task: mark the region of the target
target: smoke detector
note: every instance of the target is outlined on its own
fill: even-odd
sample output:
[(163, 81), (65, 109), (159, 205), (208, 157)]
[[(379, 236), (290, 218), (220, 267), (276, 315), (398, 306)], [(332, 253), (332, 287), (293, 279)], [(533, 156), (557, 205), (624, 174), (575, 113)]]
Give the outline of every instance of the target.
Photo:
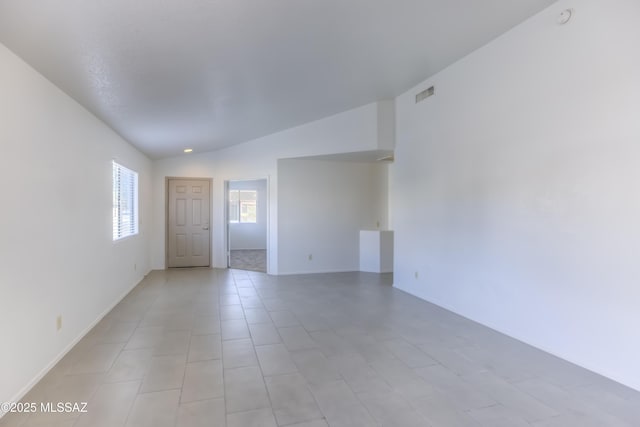
[(557, 22), (559, 25), (563, 25), (569, 22), (572, 17), (573, 13), (573, 9), (565, 9), (558, 15)]

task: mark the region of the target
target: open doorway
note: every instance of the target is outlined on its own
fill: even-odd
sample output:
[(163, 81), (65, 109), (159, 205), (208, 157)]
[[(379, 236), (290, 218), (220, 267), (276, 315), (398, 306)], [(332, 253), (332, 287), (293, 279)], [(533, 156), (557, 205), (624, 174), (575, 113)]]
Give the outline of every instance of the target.
[(227, 182), (227, 223), (228, 267), (238, 269), (262, 272), (267, 272), (267, 235), (268, 209), (267, 180), (262, 178), (257, 180), (236, 180)]

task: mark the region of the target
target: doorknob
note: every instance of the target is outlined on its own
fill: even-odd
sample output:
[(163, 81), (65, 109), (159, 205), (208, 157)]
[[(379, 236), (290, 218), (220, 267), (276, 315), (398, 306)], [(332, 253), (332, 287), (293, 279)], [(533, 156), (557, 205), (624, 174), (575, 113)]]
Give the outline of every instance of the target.
[(203, 230), (209, 230), (209, 226), (207, 225), (205, 226), (203, 226)]

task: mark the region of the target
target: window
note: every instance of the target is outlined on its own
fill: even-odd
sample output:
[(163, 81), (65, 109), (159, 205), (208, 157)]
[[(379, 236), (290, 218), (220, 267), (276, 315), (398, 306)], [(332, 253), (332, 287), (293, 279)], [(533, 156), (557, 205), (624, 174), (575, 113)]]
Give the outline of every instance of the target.
[(229, 223), (257, 223), (257, 190), (229, 190)]
[(138, 174), (131, 170), (113, 161), (113, 241), (118, 240), (129, 236), (138, 234)]

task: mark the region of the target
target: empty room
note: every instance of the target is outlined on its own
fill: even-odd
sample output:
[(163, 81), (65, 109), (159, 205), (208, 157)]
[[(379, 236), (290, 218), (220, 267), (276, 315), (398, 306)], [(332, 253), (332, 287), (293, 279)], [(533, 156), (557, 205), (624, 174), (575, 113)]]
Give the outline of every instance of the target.
[(5, 191), (0, 212), (0, 427), (345, 427), (349, 426), (448, 427), (636, 427), (640, 425), (640, 53), (640, 3), (636, 0), (135, 0), (0, 0), (0, 175)]

